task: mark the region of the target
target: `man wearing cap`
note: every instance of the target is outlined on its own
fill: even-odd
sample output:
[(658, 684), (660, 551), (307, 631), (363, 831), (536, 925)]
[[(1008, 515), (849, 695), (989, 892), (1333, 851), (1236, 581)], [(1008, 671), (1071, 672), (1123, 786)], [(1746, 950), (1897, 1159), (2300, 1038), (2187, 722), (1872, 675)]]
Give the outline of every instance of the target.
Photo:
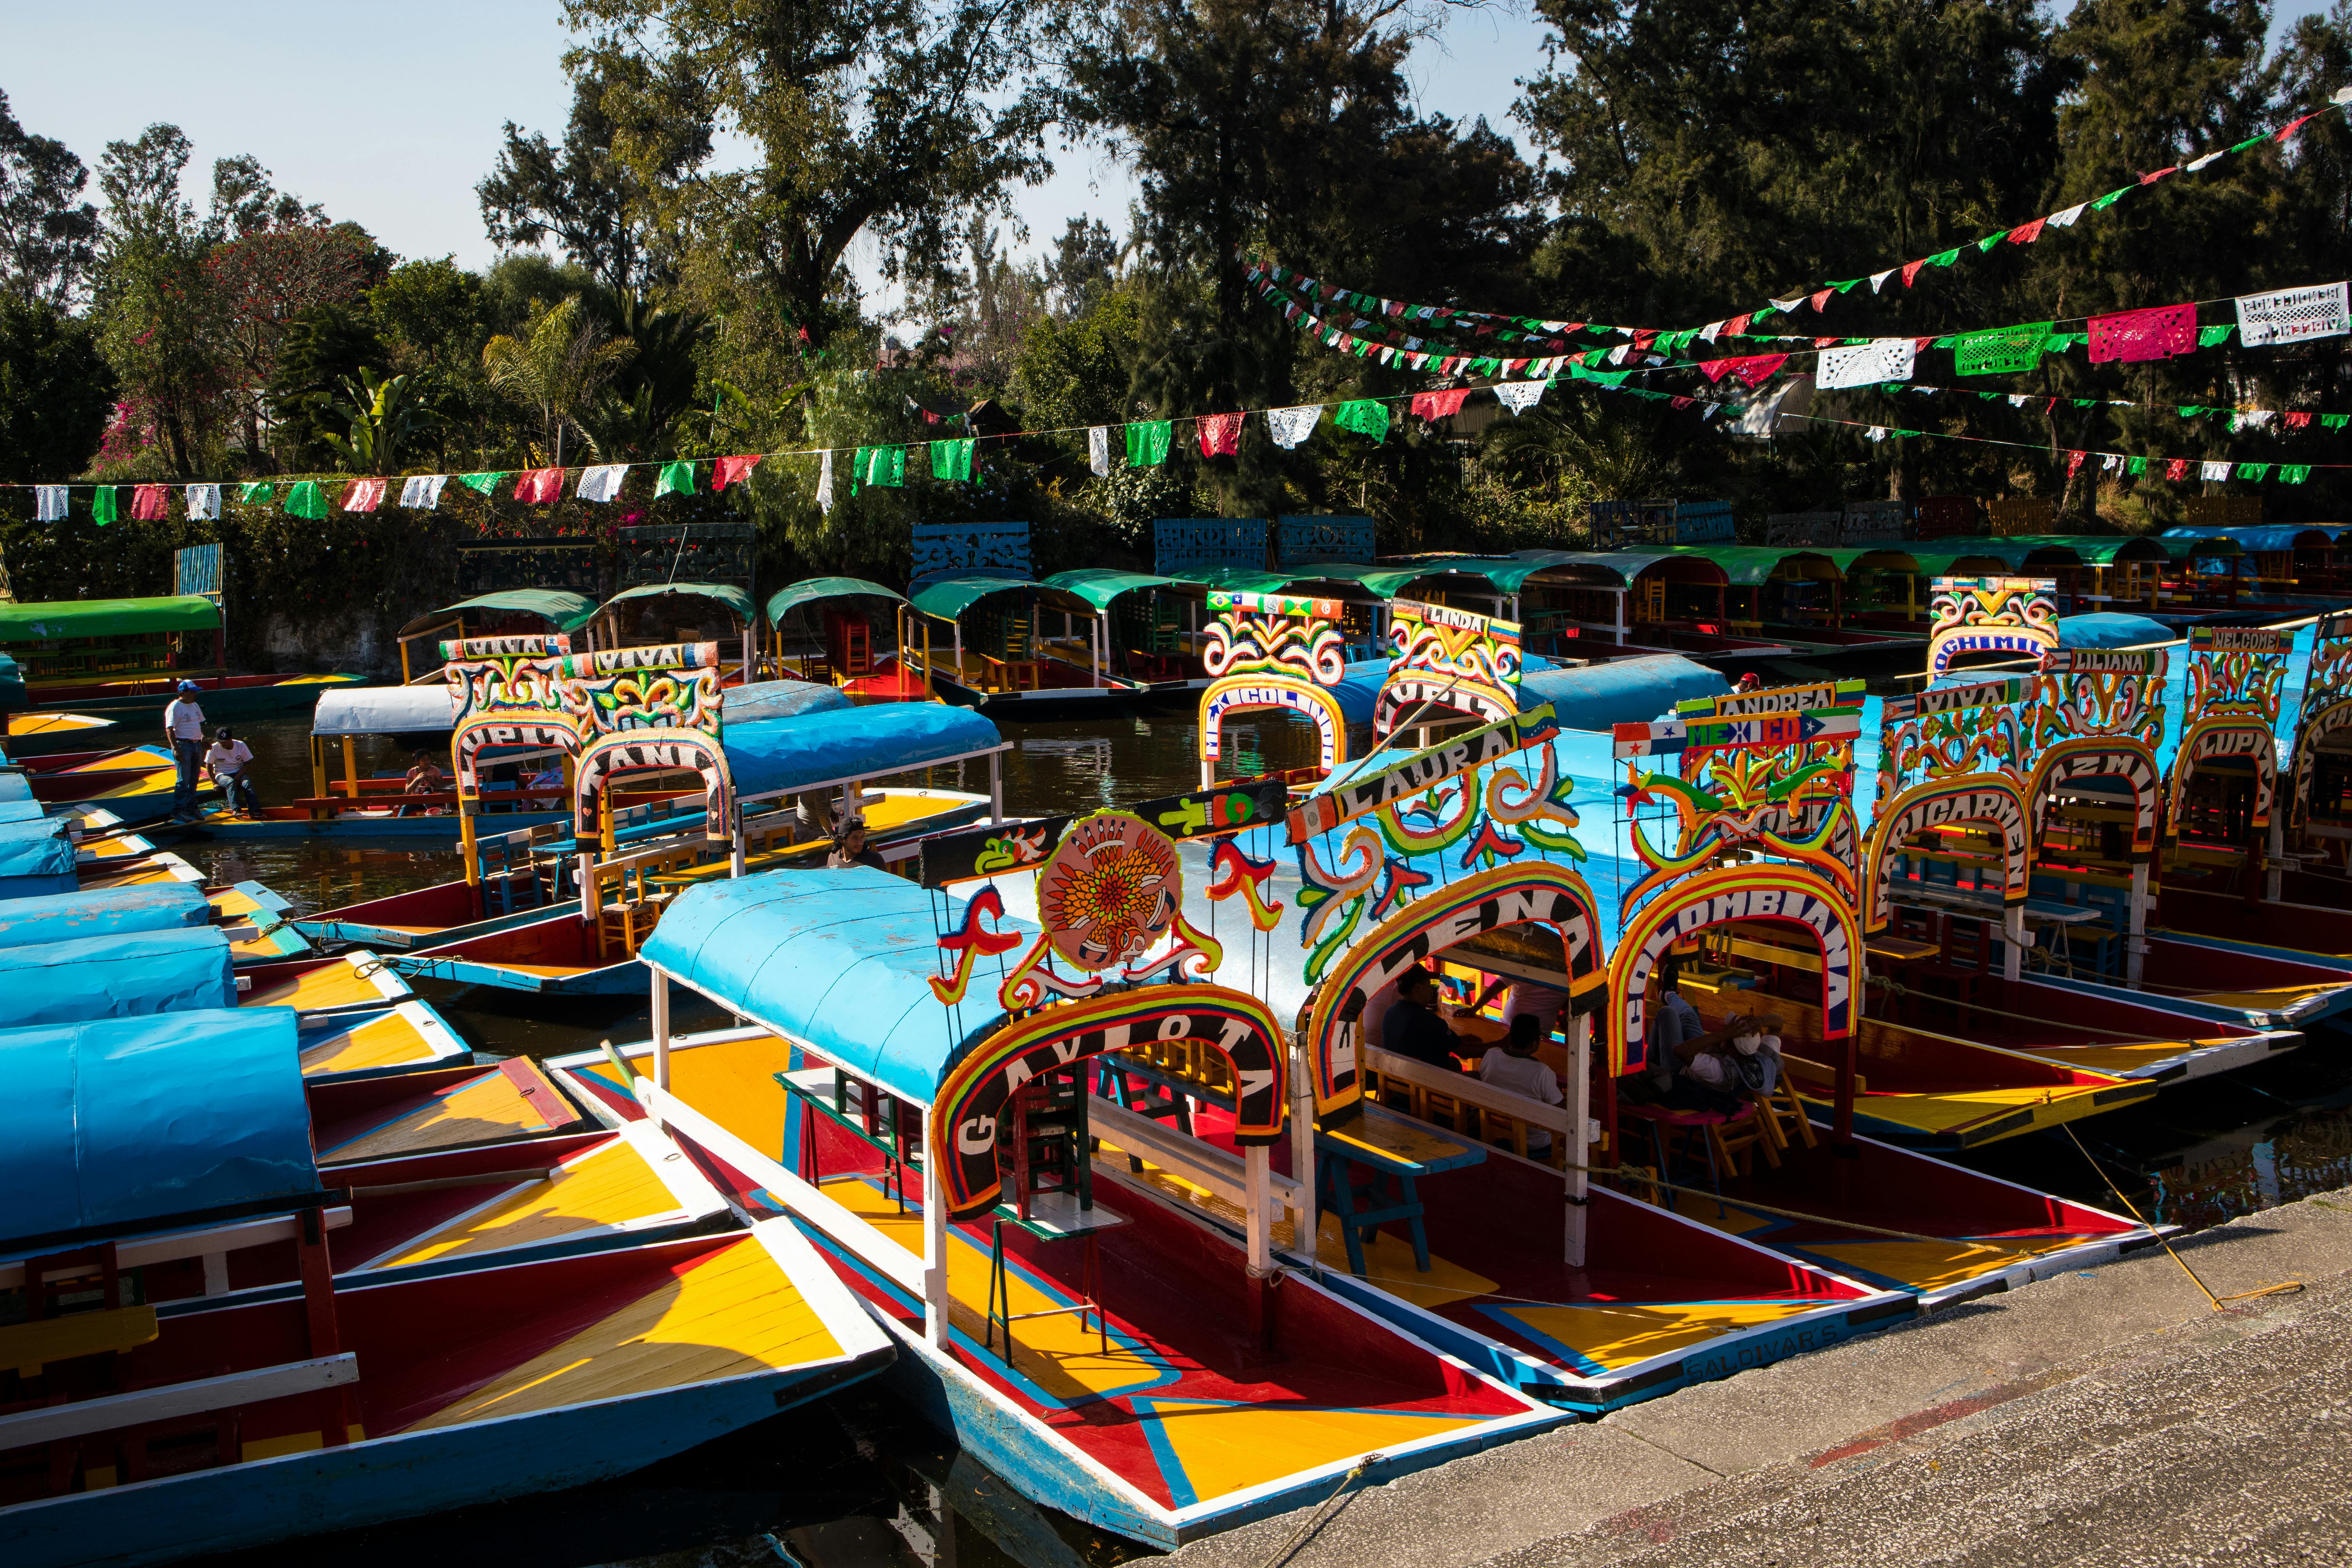
[(194, 680), (184, 679), (177, 684), (178, 696), (165, 707), (164, 719), (167, 739), (176, 762), (177, 773), (172, 816), (174, 821), (197, 820), (196, 793), (205, 754), (205, 716), (195, 696), (202, 689)]
[(866, 843), (866, 824), (862, 815), (852, 815), (844, 823), (834, 839), (833, 848), (827, 863), (829, 868), (839, 868), (854, 865), (869, 866), (877, 869), (887, 869), (884, 858)]

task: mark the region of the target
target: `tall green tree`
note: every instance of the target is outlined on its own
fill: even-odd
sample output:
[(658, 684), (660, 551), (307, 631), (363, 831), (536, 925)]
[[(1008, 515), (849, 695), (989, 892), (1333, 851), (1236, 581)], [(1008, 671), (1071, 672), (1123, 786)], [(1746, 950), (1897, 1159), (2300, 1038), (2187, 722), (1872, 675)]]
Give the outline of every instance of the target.
[(549, 464), (565, 466), (567, 436), (585, 433), (580, 416), (635, 351), (626, 339), (614, 339), (576, 296), (535, 312), (527, 332), (520, 337), (500, 334), (485, 344), (482, 360), (490, 386), (531, 416)]
[[(923, 279), (950, 258), (960, 220), (974, 209), (1003, 210), (1007, 184), (1043, 177), (1051, 87), (1041, 68), (1043, 0), (565, 0), (567, 19), (587, 40), (566, 59), (576, 79), (603, 79), (602, 110), (617, 125), (613, 149), (640, 180), (652, 225), (677, 235), (682, 281), (699, 307), (725, 321), (733, 353), (770, 385), (800, 380), (800, 351), (818, 352), (858, 317), (844, 264), (853, 243), (873, 242), (886, 277)], [(748, 163), (670, 176), (680, 127), (706, 119), (717, 132), (748, 143)]]
[(88, 182), (88, 169), (61, 142), (26, 132), (10, 111), (5, 92), (0, 92), (0, 292), (26, 301), (40, 300), (62, 309), (78, 302), (95, 261), (99, 216), (93, 205), (77, 200)]
[(26, 300), (0, 294), (0, 481), (18, 483), (58, 480), (81, 473), (99, 448), (116, 393), (113, 374), (100, 350), (98, 331), (91, 321), (67, 316), (45, 300)]

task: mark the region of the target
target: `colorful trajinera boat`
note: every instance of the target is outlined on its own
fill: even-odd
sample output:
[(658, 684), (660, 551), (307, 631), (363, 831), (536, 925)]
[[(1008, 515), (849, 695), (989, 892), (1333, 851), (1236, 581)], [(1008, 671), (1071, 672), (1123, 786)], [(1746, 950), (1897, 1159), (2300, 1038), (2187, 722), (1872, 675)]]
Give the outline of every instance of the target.
[[(307, 708), (325, 688), (360, 682), (351, 675), (231, 675), (222, 662), (223, 616), (215, 595), (188, 592), (170, 597), (0, 604), (0, 647), (20, 665), (29, 705), (110, 718), (144, 717), (157, 720), (182, 680), (194, 679), (209, 721)], [(200, 654), (194, 637), (207, 645)]]
[(904, 634), (904, 596), (880, 584), (860, 578), (833, 576), (806, 579), (781, 591), (769, 600), (766, 610), (778, 643), (778, 666), (799, 679), (836, 689), (856, 702), (938, 700), (921, 673), (900, 658), (899, 637)]
[[(0, 1109), (0, 1167), (14, 1198), (0, 1235), (0, 1284), (23, 1291), (24, 1315), (0, 1329), (13, 1394), (0, 1417), (0, 1557), (29, 1568), (100, 1561), (137, 1563), (252, 1547), (332, 1521), (348, 1527), (617, 1476), (882, 1370), (891, 1345), (788, 1223), (572, 1253), (492, 1246), (458, 1268), (465, 1226), (415, 1229), (416, 1195), (326, 1187), (311, 1155), (310, 1110), (293, 1073), (294, 1015), (243, 1009), (0, 1031), (0, 1058), (17, 1090)], [(502, 1186), (445, 1174), (441, 1193), (499, 1203)], [(341, 1233), (348, 1254), (378, 1253), (337, 1275), (330, 1238)]]

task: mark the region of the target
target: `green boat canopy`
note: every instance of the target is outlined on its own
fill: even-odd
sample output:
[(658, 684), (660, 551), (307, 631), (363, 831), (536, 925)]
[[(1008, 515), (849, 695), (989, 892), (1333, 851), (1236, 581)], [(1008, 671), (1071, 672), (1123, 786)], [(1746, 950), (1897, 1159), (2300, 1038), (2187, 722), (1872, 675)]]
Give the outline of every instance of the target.
[(1176, 569), (1170, 574), (1178, 582), (1201, 585), (1211, 589), (1231, 592), (1272, 594), (1280, 592), (1293, 580), (1290, 576), (1248, 566), (1223, 565), (1211, 567)]
[(220, 610), (213, 601), (199, 595), (164, 597), (89, 600), (36, 603), (0, 603), (0, 644), (35, 642), (160, 631), (215, 631), (220, 626)]
[(2021, 535), (2009, 542), (2028, 547), (2023, 560), (2044, 552), (2067, 552), (2075, 557), (2074, 562), (2055, 564), (2110, 565), (2119, 561), (2161, 561), (2167, 558), (2166, 547), (2154, 538), (2130, 535)]
[(1039, 593), (1044, 585), (1027, 579), (1005, 576), (974, 575), (943, 578), (929, 583), (913, 595), (910, 602), (919, 612), (941, 620), (954, 621), (973, 605), (989, 596), (1005, 593)]
[(772, 624), (781, 626), (787, 614), (806, 605), (832, 598), (878, 597), (899, 603), (906, 602), (902, 595), (868, 580), (845, 576), (828, 576), (804, 580), (781, 590), (769, 600), (766, 613)]
[(1077, 595), (1098, 610), (1108, 611), (1115, 600), (1129, 594), (1178, 585), (1176, 578), (1104, 568), (1084, 568), (1056, 574), (1044, 580), (1045, 586)]
[(558, 630), (569, 631), (591, 619), (599, 606), (584, 595), (566, 590), (515, 589), (484, 594), (441, 609), (435, 614), (452, 615), (478, 609), (536, 615), (554, 624)]
[(751, 625), (755, 617), (755, 610), (749, 595), (743, 590), (730, 584), (683, 582), (640, 585), (625, 590), (608, 600), (594, 613), (599, 615), (625, 601), (670, 595), (708, 598), (725, 605), (740, 624)]
[(1804, 556), (1830, 559), (1836, 564), (1830, 550), (1809, 547), (1793, 547), (1711, 544), (1676, 547), (1671, 554), (1705, 558), (1723, 570), (1728, 584), (1736, 585), (1757, 585), (1765, 583), (1786, 560)]
[(1628, 586), (1644, 572), (1663, 562), (1702, 562), (1719, 573), (1724, 569), (1694, 548), (1678, 548), (1670, 550), (1607, 552), (1556, 552), (1538, 566), (1538, 571), (1566, 570), (1604, 573), (1615, 578), (1618, 586)]

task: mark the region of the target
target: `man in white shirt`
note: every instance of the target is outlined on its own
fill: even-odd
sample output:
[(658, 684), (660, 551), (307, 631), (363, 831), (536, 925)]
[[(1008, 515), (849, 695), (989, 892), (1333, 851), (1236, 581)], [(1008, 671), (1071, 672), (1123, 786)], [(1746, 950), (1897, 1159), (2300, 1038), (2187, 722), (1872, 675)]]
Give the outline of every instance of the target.
[[(1563, 1105), (1566, 1098), (1558, 1079), (1537, 1055), (1546, 1033), (1535, 1013), (1522, 1013), (1512, 1016), (1507, 1041), (1487, 1050), (1478, 1071), (1481, 1081), (1550, 1106)], [(1530, 1158), (1548, 1158), (1553, 1142), (1549, 1131), (1530, 1126), (1526, 1136)]]
[(245, 743), (234, 737), (230, 726), (223, 725), (215, 731), (214, 742), (205, 753), (205, 766), (223, 792), (226, 804), (245, 816), (258, 816), (257, 795), (248, 771), (254, 754)]
[(205, 715), (195, 697), (201, 689), (194, 680), (184, 679), (178, 683), (178, 694), (164, 710), (164, 726), (177, 767), (172, 817), (175, 821), (197, 820), (196, 795), (205, 751)]

